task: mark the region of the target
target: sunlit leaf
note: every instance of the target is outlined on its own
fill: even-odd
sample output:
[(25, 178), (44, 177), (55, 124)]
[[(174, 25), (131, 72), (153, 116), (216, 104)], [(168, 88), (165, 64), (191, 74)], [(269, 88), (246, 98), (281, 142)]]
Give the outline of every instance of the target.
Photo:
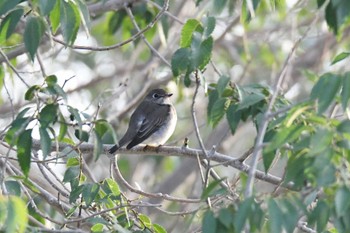
[(56, 33), (59, 27), (60, 23), (60, 6), (61, 1), (57, 0), (54, 2), (56, 2), (53, 9), (52, 10), (49, 15), (50, 20), (53, 33)]
[(24, 12), (24, 10), (22, 9), (16, 9), (11, 12), (1, 21), (0, 28), (0, 44), (2, 44), (11, 36), (14, 31)]
[(6, 224), (6, 232), (15, 232), (24, 233), (26, 230), (28, 222), (28, 212), (26, 204), (21, 198), (14, 196), (10, 196), (10, 197), (6, 199), (4, 198), (0, 198), (0, 202), (7, 202), (7, 216), (5, 226)]
[(152, 224), (153, 228), (155, 232), (156, 233), (167, 233), (166, 229), (162, 226), (158, 224)]
[(145, 225), (147, 228), (151, 228), (152, 227), (152, 223), (150, 218), (147, 216), (143, 214), (139, 214), (139, 216), (138, 216), (143, 225)]
[(339, 54), (332, 60), (331, 65), (332, 65), (339, 62), (340, 61), (341, 61), (348, 57), (350, 54), (349, 52), (343, 52)]
[(203, 30), (203, 29), (200, 22), (198, 20), (194, 19), (188, 19), (183, 27), (181, 32), (180, 47), (185, 48), (190, 46), (192, 39), (192, 35), (194, 31), (199, 30)]

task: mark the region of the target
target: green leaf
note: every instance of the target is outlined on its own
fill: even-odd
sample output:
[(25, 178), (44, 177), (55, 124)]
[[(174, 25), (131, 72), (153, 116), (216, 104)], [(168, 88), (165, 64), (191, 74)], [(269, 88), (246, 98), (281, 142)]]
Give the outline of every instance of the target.
[[(334, 34), (338, 35), (339, 29), (346, 21), (349, 15), (350, 4), (349, 1), (345, 0), (338, 0), (336, 1), (329, 1), (329, 2), (326, 8), (325, 15), (326, 21), (329, 27), (333, 30)], [(321, 2), (324, 3), (324, 1), (319, 1), (319, 5), (320, 7), (322, 5)]]
[(227, 178), (221, 178), (223, 179), (215, 180), (208, 185), (209, 186), (205, 188), (202, 193), (201, 198), (203, 200), (204, 200), (211, 196), (212, 194), (213, 196), (213, 193), (216, 187), (220, 185), (221, 182), (225, 179)]
[(20, 184), (18, 181), (13, 180), (9, 180), (4, 182), (5, 184), (6, 189), (9, 195), (12, 195), (20, 197), (21, 193), (21, 189)]
[(102, 139), (100, 135), (96, 130), (95, 128), (94, 130), (95, 136), (94, 141), (94, 145), (93, 156), (95, 161), (97, 161), (103, 151), (103, 148)]
[(204, 30), (203, 34), (205, 38), (207, 38), (211, 35), (215, 28), (216, 24), (216, 19), (213, 17), (205, 17), (203, 20), (203, 24)]
[(217, 124), (218, 124), (225, 114), (226, 113), (227, 105), (229, 102), (229, 100), (225, 98), (219, 98), (213, 105), (211, 109), (209, 120), (209, 121), (214, 128)]
[(245, 109), (250, 107), (255, 104), (259, 103), (261, 101), (266, 99), (265, 95), (261, 92), (256, 92), (258, 91), (253, 92), (250, 88), (241, 87), (237, 85), (237, 89), (240, 97), (240, 100), (239, 105), (237, 110)]
[(320, 154), (315, 157), (315, 160), (312, 166), (312, 169), (314, 169), (314, 175), (316, 179), (316, 183), (317, 187), (320, 187), (332, 185), (336, 180), (336, 169), (332, 162), (331, 163), (332, 156), (336, 153), (330, 148), (328, 148)]
[(40, 111), (39, 115), (39, 119), (41, 126), (41, 127), (46, 128), (57, 119), (58, 105), (54, 104), (48, 104)]
[(229, 208), (223, 208), (219, 210), (219, 214), (218, 218), (221, 223), (227, 228), (229, 229), (232, 228), (234, 219), (234, 215), (233, 208), (227, 207)]
[(337, 217), (341, 217), (346, 215), (348, 213), (350, 206), (350, 191), (347, 186), (343, 186), (337, 190), (335, 197), (335, 202), (334, 200), (335, 205), (335, 209)]
[(207, 211), (204, 215), (202, 222), (202, 233), (216, 233), (217, 222), (212, 211)]
[(35, 86), (32, 86), (26, 91), (25, 96), (25, 100), (30, 101), (34, 98), (35, 94), (35, 92), (41, 89), (42, 88), (38, 85), (33, 85)]
[(66, 124), (65, 119), (61, 113), (60, 114), (60, 125), (59, 134), (57, 138), (58, 141), (62, 141), (64, 138), (67, 132), (68, 127), (67, 126), (67, 122)]
[(190, 46), (192, 41), (192, 36), (193, 32), (198, 31), (202, 31), (203, 29), (199, 21), (195, 19), (188, 19), (183, 27), (181, 32), (180, 45), (181, 48), (185, 48)]
[(216, 88), (220, 96), (222, 96), (223, 93), (230, 80), (230, 77), (226, 76), (227, 75), (224, 75), (220, 76), (220, 77), (217, 84)]
[(319, 128), (315, 131), (317, 132), (311, 137), (310, 145), (311, 151), (308, 153), (312, 155), (317, 155), (323, 152), (327, 149), (328, 149), (332, 142), (333, 136), (333, 132), (325, 128)]
[(54, 35), (57, 31), (60, 24), (60, 5), (61, 1), (59, 0), (54, 1), (56, 2), (54, 7), (52, 11), (51, 11), (49, 16), (51, 24), (53, 34), (54, 32)]
[(11, 124), (11, 125), (10, 129), (6, 132), (5, 139), (8, 144), (12, 146), (16, 144), (17, 142), (18, 136), (21, 132), (25, 130), (30, 121), (29, 118), (19, 118), (19, 116), (17, 116), (17, 117)]
[(45, 30), (45, 25), (41, 17), (35, 17), (31, 16), (27, 21), (25, 28), (24, 35), (24, 43), (26, 48), (30, 55), (32, 61), (34, 61), (34, 57), (39, 46), (43, 35)]
[(211, 59), (211, 55), (213, 44), (213, 39), (211, 36), (209, 37), (200, 43), (199, 47), (195, 46), (191, 46), (192, 51), (191, 56), (191, 64), (192, 66), (201, 70), (203, 70), (210, 60)]
[(63, 37), (65, 42), (66, 43), (70, 45), (71, 44), (75, 41), (80, 24), (80, 18), (79, 11), (76, 5), (71, 1), (67, 2), (65, 1), (61, 1), (60, 12), (60, 21), (62, 32)]
[(299, 210), (295, 204), (296, 203), (291, 203), (288, 199), (284, 199), (280, 202), (282, 206), (281, 209), (283, 212), (283, 225), (287, 232), (289, 233), (293, 233), (296, 228), (298, 221), (298, 220), (300, 217), (298, 213)]
[(6, 13), (12, 9), (19, 3), (22, 1), (20, 0), (1, 0), (0, 3), (0, 16), (4, 15)]
[(71, 121), (72, 121), (76, 120), (80, 128), (82, 127), (82, 120), (80, 116), (79, 111), (77, 109), (70, 106), (68, 106), (68, 110), (71, 114), (70, 119), (71, 117)]
[(17, 153), (18, 161), (22, 171), (26, 178), (28, 176), (30, 168), (31, 159), (32, 139), (31, 135), (32, 131), (31, 129), (27, 130), (26, 130), (19, 135), (17, 143)]
[(46, 129), (46, 128), (41, 127), (39, 128), (40, 138), (41, 148), (43, 155), (44, 159), (50, 154), (51, 150), (51, 139)]
[(227, 2), (227, 0), (216, 0), (212, 1), (212, 8), (211, 8), (214, 14), (218, 14), (222, 13), (222, 12), (225, 8), (225, 6)]
[(162, 226), (158, 224), (154, 224), (152, 225), (155, 232), (156, 233), (167, 233), (166, 229)]
[[(79, 166), (80, 164), (79, 158), (75, 157), (69, 157), (66, 164), (66, 167), (70, 167)], [(71, 147), (70, 150), (72, 150)]]
[(90, 13), (88, 8), (85, 2), (86, 1), (81, 0), (77, 0), (77, 2), (79, 6), (79, 11), (80, 11), (82, 16), (84, 16), (80, 19), (82, 19), (82, 23), (84, 28), (87, 33), (88, 34), (89, 34), (90, 18)]
[(118, 196), (120, 195), (120, 191), (119, 186), (113, 179), (107, 178), (105, 181), (107, 184), (113, 195)]
[(346, 133), (350, 134), (350, 120), (345, 120), (341, 122), (336, 128), (338, 132), (342, 133)]
[(311, 91), (311, 99), (313, 100), (317, 99), (318, 101), (318, 113), (321, 114), (326, 111), (330, 104), (332, 103), (336, 96), (340, 87), (341, 81), (339, 77), (335, 75), (330, 73), (325, 73), (327, 74), (322, 75)]
[(1, 21), (0, 28), (0, 44), (2, 44), (11, 36), (14, 31), (24, 12), (24, 10), (22, 9), (16, 9), (11, 12)]
[(292, 142), (300, 137), (300, 135), (305, 129), (304, 125), (297, 124), (299, 125), (292, 125), (288, 127), (287, 126), (283, 127), (275, 134), (267, 147), (265, 147), (264, 152), (269, 153), (279, 148), (280, 148), (287, 143)]
[(47, 76), (45, 79), (46, 84), (50, 87), (53, 87), (56, 83), (57, 85), (57, 80), (58, 80), (56, 76), (57, 75), (49, 75), (51, 76)]
[(238, 105), (231, 104), (227, 110), (226, 113), (226, 117), (230, 127), (231, 133), (234, 134), (236, 130), (241, 119), (241, 111), (237, 111), (238, 107)]
[(113, 34), (120, 29), (124, 20), (127, 16), (127, 14), (125, 10), (122, 9), (117, 12), (113, 13), (111, 17), (109, 19), (108, 24), (108, 28), (107, 28), (109, 33), (112, 34)]
[(47, 16), (53, 9), (56, 3), (56, 0), (39, 0), (39, 7), (40, 11), (43, 16)]
[(319, 232), (323, 232), (328, 222), (330, 214), (330, 208), (324, 200), (318, 200), (316, 207), (313, 210), (309, 216), (308, 221), (310, 224), (316, 223), (316, 231)]
[(251, 210), (253, 201), (253, 197), (251, 197), (246, 199), (239, 204), (238, 209), (235, 214), (234, 221), (235, 232), (242, 232), (243, 229), (248, 218), (251, 213)]
[(63, 180), (64, 183), (69, 182), (77, 178), (78, 178), (78, 177), (80, 173), (80, 167), (78, 166), (71, 166), (73, 167), (68, 167), (66, 171), (65, 172)]
[(171, 62), (171, 66), (173, 74), (176, 77), (180, 75), (180, 73), (187, 71), (190, 63), (190, 49), (188, 48), (180, 48), (173, 54)]
[(344, 76), (343, 75), (342, 83), (341, 98), (341, 102), (343, 110), (345, 111), (346, 107), (347, 109), (349, 98), (350, 100), (350, 72), (346, 72)]
[(208, 98), (209, 98), (207, 110), (207, 114), (208, 122), (210, 122), (210, 120), (212, 109), (214, 105), (214, 104), (219, 98), (219, 94), (217, 90), (212, 90), (214, 91), (210, 91), (209, 94)]
[[(5, 224), (6, 228), (6, 232), (15, 232), (24, 233), (26, 230), (28, 223), (28, 212), (26, 204), (21, 198), (14, 196), (10, 196), (7, 200), (7, 216)], [(0, 198), (0, 202), (2, 201)]]
[(138, 216), (140, 220), (147, 228), (151, 228), (152, 227), (152, 223), (150, 218), (147, 216), (143, 214), (139, 214)]
[(343, 52), (339, 54), (333, 59), (333, 60), (331, 64), (332, 65), (348, 57), (350, 54), (349, 52)]
[(102, 223), (98, 223), (96, 224), (91, 227), (91, 231), (94, 232), (103, 232), (104, 225)]
[(74, 134), (76, 137), (78, 139), (82, 141), (88, 142), (89, 138), (89, 133), (83, 130), (76, 129)]
[(269, 232), (274, 233), (278, 233), (282, 232), (283, 218), (282, 212), (277, 204), (274, 199), (270, 198), (268, 202), (269, 223)]
[(85, 202), (86, 206), (90, 206), (91, 204), (95, 199), (99, 191), (100, 187), (98, 184), (92, 183), (86, 183), (88, 184), (84, 184), (83, 187), (82, 195)]
[(69, 196), (69, 203), (75, 203), (78, 198), (80, 197), (80, 194), (82, 194), (84, 187), (84, 185), (72, 185), (72, 182), (75, 181), (76, 181), (76, 179), (71, 181), (72, 190)]

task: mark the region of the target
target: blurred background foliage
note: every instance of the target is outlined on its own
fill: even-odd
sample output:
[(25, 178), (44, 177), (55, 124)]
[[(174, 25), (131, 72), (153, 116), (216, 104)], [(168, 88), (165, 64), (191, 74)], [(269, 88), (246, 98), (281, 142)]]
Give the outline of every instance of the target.
[[(101, 1), (67, 0), (0, 0), (0, 112), (1, 116), (0, 179), (2, 194), (0, 200), (0, 229), (9, 232), (34, 232), (54, 229), (58, 232), (72, 231), (159, 232), (305, 232), (350, 232), (350, 195), (349, 184), (350, 138), (349, 102), (350, 96), (349, 50), (350, 2), (346, 0), (193, 0), (189, 1), (141, 0), (105, 0)], [(167, 145), (181, 147), (187, 137), (189, 147), (200, 149), (192, 118), (193, 95), (198, 88), (195, 105), (198, 128), (206, 149), (212, 149), (236, 160), (222, 164), (210, 161), (218, 177), (202, 182), (198, 160), (176, 154), (172, 157), (160, 156), (120, 155), (118, 159), (119, 169), (128, 183), (146, 192), (167, 194), (181, 199), (134, 192), (123, 181), (114, 179), (110, 172), (111, 160), (104, 152), (105, 144), (114, 144), (126, 130), (130, 114), (148, 91), (156, 87), (163, 87), (174, 94), (173, 99), (179, 118), (176, 130)], [(248, 195), (249, 175), (255, 152), (258, 156), (258, 172), (252, 193)], [(264, 140), (259, 144), (260, 135)]]

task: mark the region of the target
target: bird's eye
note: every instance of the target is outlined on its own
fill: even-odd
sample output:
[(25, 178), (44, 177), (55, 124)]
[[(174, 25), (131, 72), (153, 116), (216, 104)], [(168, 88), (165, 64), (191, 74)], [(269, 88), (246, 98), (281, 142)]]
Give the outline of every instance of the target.
[(158, 98), (160, 96), (156, 93), (154, 93), (153, 96), (153, 98)]

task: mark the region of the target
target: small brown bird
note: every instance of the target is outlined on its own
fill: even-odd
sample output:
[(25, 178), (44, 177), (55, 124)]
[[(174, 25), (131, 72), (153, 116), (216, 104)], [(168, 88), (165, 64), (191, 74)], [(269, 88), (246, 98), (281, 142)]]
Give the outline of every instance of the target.
[(141, 143), (151, 146), (159, 146), (164, 144), (174, 132), (177, 121), (177, 116), (176, 111), (169, 98), (173, 94), (165, 92), (163, 89), (155, 89), (150, 91), (131, 116), (128, 128), (125, 134), (118, 143), (109, 149), (109, 153), (113, 154), (121, 147), (127, 144), (126, 148), (129, 149)]

